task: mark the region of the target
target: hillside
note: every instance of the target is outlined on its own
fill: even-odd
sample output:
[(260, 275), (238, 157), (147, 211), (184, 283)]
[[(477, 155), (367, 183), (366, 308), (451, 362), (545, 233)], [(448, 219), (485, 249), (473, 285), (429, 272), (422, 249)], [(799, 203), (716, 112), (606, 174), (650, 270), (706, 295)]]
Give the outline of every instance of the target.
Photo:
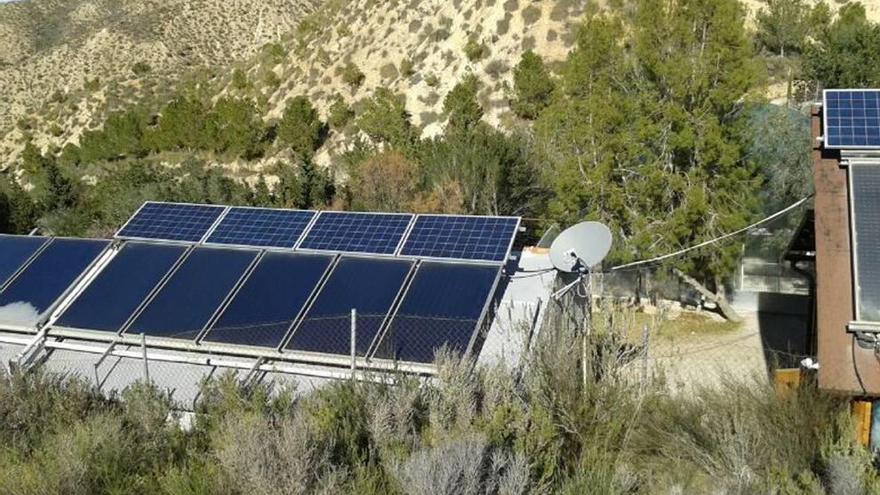
[(301, 19), (321, 5), (317, 0), (194, 0), (146, 1), (86, 0), (27, 0), (0, 5), (0, 135), (5, 135), (0, 146), (0, 155), (12, 159), (20, 152), (22, 132), (32, 130), (38, 142), (44, 145), (75, 141), (84, 128), (99, 124), (107, 111), (141, 99), (160, 95), (172, 83), (200, 68), (216, 68), (251, 57), (264, 45), (291, 31)]

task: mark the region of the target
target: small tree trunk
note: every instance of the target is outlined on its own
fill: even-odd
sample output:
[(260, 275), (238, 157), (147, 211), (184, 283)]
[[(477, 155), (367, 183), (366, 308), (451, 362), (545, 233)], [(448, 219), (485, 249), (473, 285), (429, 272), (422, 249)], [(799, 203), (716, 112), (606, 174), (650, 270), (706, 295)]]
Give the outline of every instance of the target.
[(679, 269), (675, 268), (674, 271), (681, 279), (694, 288), (709, 300), (716, 304), (721, 314), (730, 321), (737, 322), (741, 322), (742, 318), (732, 307), (729, 303), (726, 297), (723, 284), (717, 283), (717, 292), (712, 292), (702, 284), (694, 278), (688, 275)]

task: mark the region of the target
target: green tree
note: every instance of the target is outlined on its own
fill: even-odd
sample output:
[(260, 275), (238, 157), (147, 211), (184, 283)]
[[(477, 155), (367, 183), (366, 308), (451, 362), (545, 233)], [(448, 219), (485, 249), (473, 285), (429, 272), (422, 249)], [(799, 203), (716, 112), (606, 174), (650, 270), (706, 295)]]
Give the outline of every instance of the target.
[(330, 107), (329, 111), (328, 124), (334, 129), (339, 130), (344, 128), (351, 120), (354, 116), (354, 113), (346, 102), (340, 95), (336, 95), (333, 102)]
[(549, 104), (554, 85), (540, 56), (531, 51), (526, 51), (522, 56), (521, 60), (514, 69), (514, 97), (511, 103), (512, 110), (520, 117), (532, 120)]
[(208, 125), (210, 117), (210, 108), (203, 97), (194, 91), (188, 90), (178, 95), (162, 109), (156, 128), (148, 135), (150, 147), (156, 151), (163, 151), (179, 149), (202, 150), (211, 148), (211, 133)]
[(767, 7), (759, 10), (756, 15), (757, 29), (757, 37), (762, 46), (769, 50), (782, 56), (800, 51), (810, 28), (810, 7), (802, 0), (766, 0)]
[[(741, 104), (760, 83), (759, 63), (744, 27), (744, 13), (740, 4), (723, 0), (642, 0), (628, 15), (598, 14), (588, 19), (578, 38), (578, 45), (562, 67), (562, 84), (548, 108), (541, 113), (535, 126), (540, 151), (547, 165), (545, 177), (555, 192), (549, 213), (566, 224), (589, 218), (607, 222), (615, 234), (614, 262), (648, 258), (701, 242), (746, 225), (757, 211), (760, 182), (757, 167), (743, 156), (738, 129), (742, 124)], [(716, 245), (689, 257), (673, 260), (668, 266), (719, 307), (729, 318), (738, 318), (727, 302), (724, 289), (737, 257), (736, 246)]]
[(211, 140), (214, 145), (214, 150), (219, 153), (226, 153), (248, 159), (256, 158), (262, 154), (262, 141), (264, 133), (262, 121), (255, 105), (250, 99), (224, 97), (217, 101), (213, 109), (210, 121), (210, 132), (213, 136)]
[(278, 127), (278, 139), (283, 143), (290, 146), (292, 150), (301, 156), (306, 157), (314, 153), (320, 145), (325, 129), (324, 125), (321, 121), (317, 112), (306, 96), (296, 96), (288, 102)]
[(467, 132), (473, 129), (480, 121), (483, 115), (483, 111), (477, 99), (477, 94), (480, 86), (479, 81), (475, 75), (469, 74), (460, 82), (453, 87), (444, 99), (443, 108), (444, 114), (448, 119), (447, 132)]
[(349, 62), (342, 70), (342, 80), (352, 88), (355, 89), (361, 86), (365, 78), (365, 76), (355, 64)]
[(803, 73), (806, 80), (824, 88), (853, 88), (876, 87), (880, 84), (880, 26), (869, 21), (866, 17), (864, 6), (858, 3), (849, 3), (840, 8), (837, 19), (818, 34), (815, 41), (807, 46), (804, 52), (804, 64)]
[(413, 142), (416, 136), (410, 122), (410, 117), (405, 107), (405, 97), (395, 94), (387, 88), (378, 88), (372, 98), (366, 101), (357, 121), (357, 127), (375, 141), (387, 143), (397, 147), (407, 147)]

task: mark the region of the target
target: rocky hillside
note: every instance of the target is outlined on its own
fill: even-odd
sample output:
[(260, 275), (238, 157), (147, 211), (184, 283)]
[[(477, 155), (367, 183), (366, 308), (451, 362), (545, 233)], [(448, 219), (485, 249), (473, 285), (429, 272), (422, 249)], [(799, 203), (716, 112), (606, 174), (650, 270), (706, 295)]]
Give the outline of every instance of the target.
[[(468, 73), (481, 80), (480, 98), (487, 122), (505, 128), (516, 123), (508, 105), (513, 68), (525, 50), (534, 50), (552, 67), (570, 51), (588, 3), (584, 0), (24, 0), (0, 7), (0, 168), (15, 163), (28, 137), (45, 151), (78, 142), (83, 132), (100, 126), (109, 112), (139, 102), (158, 107), (181, 81), (196, 81), (216, 97), (227, 94), (253, 97), (266, 121), (278, 120), (289, 98), (305, 94), (326, 119), (332, 103), (341, 100), (355, 109), (378, 88), (388, 88), (406, 97), (406, 108), (425, 136), (437, 133), (444, 127), (441, 111), (445, 94)], [(329, 163), (331, 155), (350, 140), (345, 133), (333, 133), (317, 157), (319, 163)], [(256, 162), (222, 163), (249, 176), (278, 157), (271, 154)], [(869, 17), (877, 18), (880, 0), (865, 1)], [(751, 0), (746, 5), (752, 13), (763, 4)]]

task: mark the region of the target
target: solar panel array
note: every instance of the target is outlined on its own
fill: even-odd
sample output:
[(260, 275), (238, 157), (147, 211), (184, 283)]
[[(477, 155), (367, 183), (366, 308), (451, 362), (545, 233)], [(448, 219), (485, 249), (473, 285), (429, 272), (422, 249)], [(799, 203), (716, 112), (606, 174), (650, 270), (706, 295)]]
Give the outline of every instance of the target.
[[(249, 349), (259, 352), (280, 352), (302, 360), (347, 360), (350, 352), (351, 310), (357, 310), (355, 353), (362, 358), (429, 364), (441, 346), (465, 353), (475, 344), (518, 225), (518, 218), (306, 211), (177, 204), (147, 202), (116, 235), (122, 242), (108, 251), (109, 242), (101, 240), (0, 236), (0, 326), (37, 329), (63, 300), (69, 300), (51, 321), (52, 331), (108, 339), (144, 335), (157, 344), (173, 341), (215, 349)], [(108, 254), (101, 263), (95, 262), (103, 252)]]
[(116, 235), (121, 239), (151, 239), (227, 245), (386, 255), (397, 255), (416, 258), (451, 259), (490, 262), (505, 262), (519, 225), (519, 218), (452, 215), (416, 215), (400, 213), (373, 213), (274, 209), (147, 202)]
[(880, 165), (852, 164), (849, 171), (852, 186), (853, 222), (853, 234), (855, 258), (856, 294), (858, 312), (857, 319), (864, 321), (880, 321), (880, 252), (877, 248), (880, 243), (880, 187)]
[(823, 95), (824, 131), (824, 147), (831, 149), (880, 149), (880, 90), (825, 90)]

